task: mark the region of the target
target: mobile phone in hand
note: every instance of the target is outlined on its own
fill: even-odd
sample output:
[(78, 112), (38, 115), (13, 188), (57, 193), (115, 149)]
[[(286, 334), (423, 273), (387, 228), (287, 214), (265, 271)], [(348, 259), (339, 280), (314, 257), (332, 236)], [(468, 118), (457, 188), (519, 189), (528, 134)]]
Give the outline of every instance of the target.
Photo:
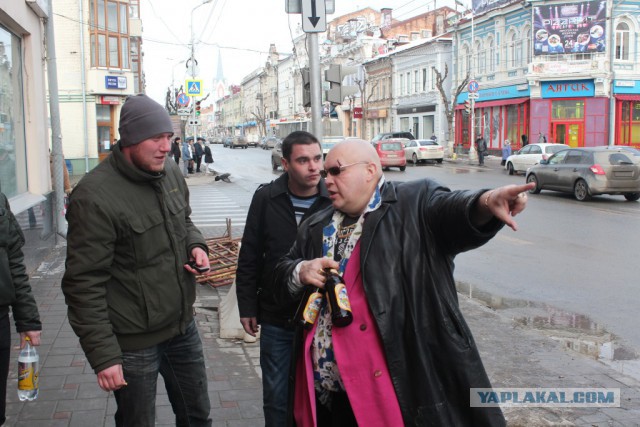
[(195, 260), (193, 260), (188, 262), (188, 265), (192, 268), (201, 273), (209, 270), (209, 267), (203, 266), (197, 266)]

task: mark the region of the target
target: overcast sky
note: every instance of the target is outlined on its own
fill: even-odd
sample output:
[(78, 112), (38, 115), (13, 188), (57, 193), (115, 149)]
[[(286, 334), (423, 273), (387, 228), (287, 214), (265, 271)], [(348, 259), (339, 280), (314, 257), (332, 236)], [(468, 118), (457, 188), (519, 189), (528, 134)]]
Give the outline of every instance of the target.
[[(291, 35), (301, 22), (301, 14), (285, 14), (285, 0), (214, 0), (198, 7), (204, 0), (141, 0), (141, 17), (143, 28), (144, 69), (147, 83), (147, 94), (163, 104), (166, 92), (173, 80), (178, 87), (189, 76), (184, 61), (190, 57), (191, 21), (192, 15), (195, 46), (195, 57), (199, 67), (199, 78), (203, 80), (203, 92), (208, 92), (216, 73), (219, 51), (222, 58), (223, 72), (228, 84), (239, 84), (242, 78), (265, 63), (269, 46), (273, 42), (280, 53), (291, 53)], [(438, 1), (437, 7), (454, 3), (451, 0), (335, 0), (335, 13), (327, 16), (327, 22), (344, 14), (368, 7), (378, 9), (388, 7), (393, 9), (393, 18), (402, 20), (434, 9), (434, 2)], [(469, 0), (462, 1), (470, 4)]]

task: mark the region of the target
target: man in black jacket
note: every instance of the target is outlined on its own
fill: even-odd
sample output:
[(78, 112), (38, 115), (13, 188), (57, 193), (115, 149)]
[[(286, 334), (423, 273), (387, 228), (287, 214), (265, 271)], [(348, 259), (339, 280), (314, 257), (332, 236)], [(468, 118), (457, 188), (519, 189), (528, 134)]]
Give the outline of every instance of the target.
[(295, 131), (285, 138), (282, 144), (284, 174), (274, 181), (259, 188), (254, 195), (249, 210), (239, 256), (236, 283), (241, 322), (246, 332), (254, 337), (261, 324), (260, 353), (263, 382), (263, 397), (265, 421), (266, 426), (285, 426), (287, 394), (287, 373), (290, 361), (290, 351), (293, 338), (293, 330), (289, 324), (297, 307), (297, 301), (286, 307), (278, 307), (274, 299), (274, 287), (287, 285), (273, 282), (272, 278), (273, 270), (280, 257), (288, 252), (296, 236), (298, 225), (310, 215), (330, 205), (326, 189), (320, 178), (320, 171), (322, 167), (322, 149), (317, 139), (309, 132)]
[(204, 155), (204, 150), (202, 144), (204, 144), (205, 140), (201, 137), (197, 137), (196, 141), (194, 145), (195, 151), (195, 158), (194, 158), (196, 166), (196, 172), (200, 172), (200, 170), (202, 159)]
[(22, 250), (25, 240), (22, 230), (11, 210), (6, 196), (0, 192), (0, 267), (0, 310), (0, 426), (5, 422), (6, 389), (10, 359), (11, 341), (9, 311), (11, 307), (16, 329), (20, 335), (20, 348), (24, 347), (26, 337), (30, 339), (31, 345), (40, 346), (41, 324), (37, 305), (32, 292)]
[(466, 426), (505, 425), (500, 408), (470, 407), (470, 389), (491, 387), (469, 329), (459, 309), (453, 273), (455, 255), (480, 246), (492, 238), (505, 225), (517, 230), (513, 217), (523, 211), (526, 205), (526, 191), (533, 188), (532, 184), (507, 186), (490, 190), (452, 191), (430, 179), (397, 183), (384, 181), (379, 157), (367, 141), (350, 140), (336, 145), (327, 156), (323, 174), (333, 207), (319, 212), (302, 224), (292, 249), (277, 265), (274, 280), (289, 283), (281, 295), (282, 302), (300, 297), (306, 287), (324, 287), (324, 268), (335, 268), (342, 272), (353, 315), (351, 325), (333, 327), (327, 304), (321, 305), (314, 328), (300, 332), (295, 344), (295, 387), (291, 396), (292, 411), (297, 425), (324, 425), (325, 420), (342, 420), (341, 426), (359, 425)]

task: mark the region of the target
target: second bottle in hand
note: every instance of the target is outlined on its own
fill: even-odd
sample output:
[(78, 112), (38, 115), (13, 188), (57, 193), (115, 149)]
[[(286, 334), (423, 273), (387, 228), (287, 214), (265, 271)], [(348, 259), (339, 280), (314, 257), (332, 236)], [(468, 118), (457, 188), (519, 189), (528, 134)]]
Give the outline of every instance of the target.
[(326, 280), (325, 284), (325, 288), (331, 311), (332, 324), (337, 327), (342, 327), (347, 326), (353, 322), (353, 316), (345, 284), (343, 279), (337, 270), (333, 269), (325, 269)]

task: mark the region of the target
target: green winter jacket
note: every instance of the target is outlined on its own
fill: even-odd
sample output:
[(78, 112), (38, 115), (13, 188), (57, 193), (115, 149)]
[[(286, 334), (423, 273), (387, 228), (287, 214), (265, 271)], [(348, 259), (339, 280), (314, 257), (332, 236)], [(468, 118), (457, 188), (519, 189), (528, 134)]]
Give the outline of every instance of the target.
[(83, 178), (72, 192), (67, 213), (68, 229), (66, 268), (62, 283), (62, 288), (68, 308), (69, 322), (77, 335), (88, 360), (96, 373), (114, 365), (122, 363), (121, 352), (137, 350), (155, 345), (182, 333), (193, 318), (193, 304), (195, 300), (195, 277), (184, 269), (193, 248), (197, 246), (208, 252), (205, 240), (190, 218), (189, 193), (185, 181), (173, 160), (166, 161), (164, 174), (152, 174), (140, 170), (123, 157), (120, 147), (115, 145), (111, 155)]
[(32, 294), (28, 276), (24, 262), (24, 255), (21, 249), (25, 242), (24, 234), (10, 209), (9, 202), (4, 194), (0, 192), (0, 317), (6, 316), (11, 305), (17, 332), (35, 331), (42, 329), (36, 302)]

